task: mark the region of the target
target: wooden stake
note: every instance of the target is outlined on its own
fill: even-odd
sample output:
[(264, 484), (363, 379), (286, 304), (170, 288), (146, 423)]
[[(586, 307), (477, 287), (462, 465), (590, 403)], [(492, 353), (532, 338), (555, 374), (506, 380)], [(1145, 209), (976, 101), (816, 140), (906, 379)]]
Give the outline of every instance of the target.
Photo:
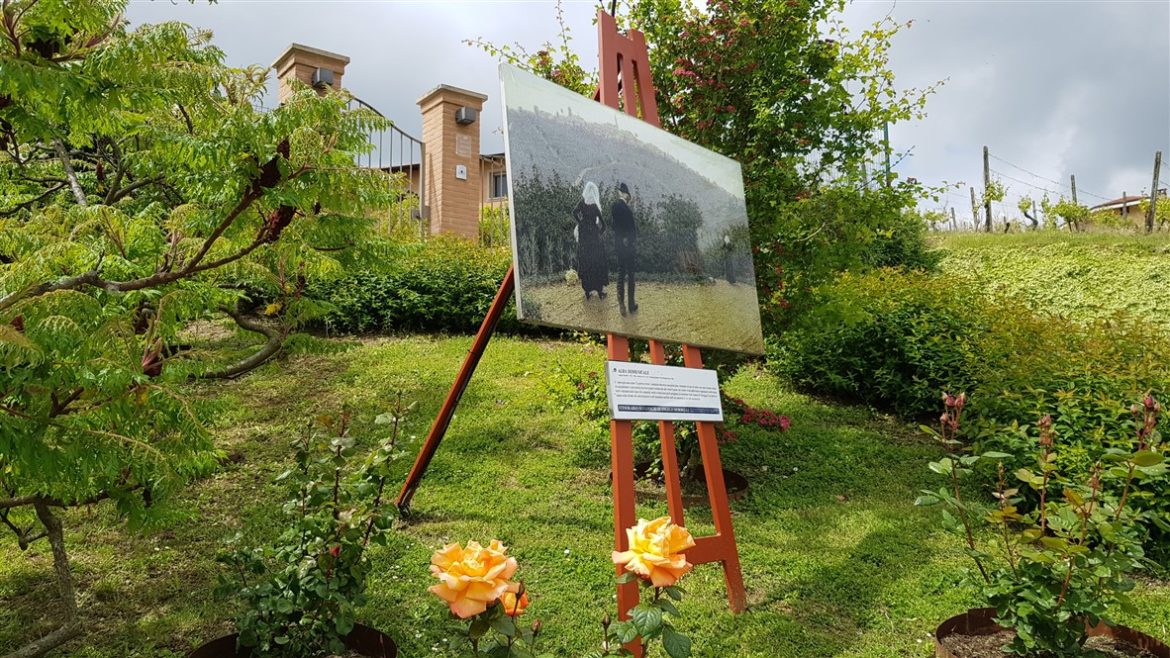
[(978, 231), (980, 222), (980, 220), (976, 195), (973, 187), (970, 187), (971, 205), (972, 214), (973, 218), (972, 227), (974, 231)]
[(1146, 223), (1147, 234), (1153, 231), (1156, 213), (1157, 193), (1158, 188), (1161, 159), (1162, 154), (1161, 151), (1156, 151), (1153, 175), (1153, 179), (1150, 194), (1150, 206), (1147, 212)]
[(991, 232), (992, 228), (992, 218), (991, 201), (989, 193), (990, 187), (990, 181), (989, 154), (988, 147), (984, 145), (983, 150), (984, 195), (984, 199), (986, 218), (986, 224), (985, 228), (986, 232)]

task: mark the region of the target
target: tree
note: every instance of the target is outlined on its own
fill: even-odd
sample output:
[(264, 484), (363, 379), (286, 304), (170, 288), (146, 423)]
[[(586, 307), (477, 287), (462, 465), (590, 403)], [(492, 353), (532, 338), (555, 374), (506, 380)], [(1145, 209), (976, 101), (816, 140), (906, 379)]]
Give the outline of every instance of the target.
[[(0, 522), (14, 534), (21, 549), (43, 538), (50, 542), (62, 604), (60, 628), (7, 657), (37, 657), (79, 633), (79, 616), (59, 512), (64, 508), (110, 500), (135, 523), (150, 517), (183, 482), (214, 467), (217, 454), (204, 424), (204, 411), (177, 387), (192, 376), (239, 375), (276, 353), (288, 332), (321, 309), (303, 295), (305, 277), (352, 263), (372, 224), (366, 210), (387, 206), (397, 196), (396, 187), (382, 172), (355, 169), (354, 154), (368, 148), (366, 134), (385, 122), (367, 110), (349, 111), (345, 93), (322, 95), (301, 87), (280, 107), (267, 113), (254, 106), (264, 89), (265, 69), (227, 67), (208, 34), (174, 22), (129, 29), (121, 16), (127, 0), (7, 0), (0, 27), (0, 163)], [(259, 350), (236, 363), (218, 363), (203, 350), (185, 349), (182, 333), (192, 320), (232, 317), (241, 330), (265, 335)]]
[[(1156, 200), (1155, 213), (1155, 226), (1159, 231), (1163, 229), (1166, 224), (1170, 223), (1170, 197), (1162, 196), (1158, 196)], [(1139, 206), (1139, 212), (1144, 215), (1148, 214), (1150, 203), (1148, 199), (1144, 199)]]

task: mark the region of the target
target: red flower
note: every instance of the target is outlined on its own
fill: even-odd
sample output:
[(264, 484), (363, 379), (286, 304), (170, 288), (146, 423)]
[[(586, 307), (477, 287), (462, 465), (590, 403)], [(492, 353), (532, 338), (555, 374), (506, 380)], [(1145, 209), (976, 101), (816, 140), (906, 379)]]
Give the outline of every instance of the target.
[(333, 545), (329, 550), (329, 554), (334, 558), (339, 558), (341, 551), (341, 545)]

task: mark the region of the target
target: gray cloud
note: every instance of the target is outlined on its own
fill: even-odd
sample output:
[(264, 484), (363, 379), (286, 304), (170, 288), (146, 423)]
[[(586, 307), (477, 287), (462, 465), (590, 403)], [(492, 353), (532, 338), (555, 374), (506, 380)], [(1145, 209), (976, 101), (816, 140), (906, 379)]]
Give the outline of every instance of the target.
[[(851, 3), (843, 18), (854, 32), (890, 12), (897, 20), (915, 20), (914, 26), (896, 37), (890, 58), (900, 85), (923, 86), (947, 77), (949, 81), (929, 103), (927, 120), (894, 127), (890, 137), (895, 150), (913, 149), (897, 171), (924, 181), (981, 184), (981, 147), (988, 144), (992, 154), (1044, 178), (1040, 178), (995, 159), (991, 167), (1022, 182), (1003, 179), (1009, 190), (1006, 208), (1014, 215), (1016, 197), (1044, 194), (1032, 185), (1067, 192), (1068, 174), (1075, 173), (1082, 202), (1099, 202), (1091, 193), (1110, 198), (1149, 189), (1154, 150), (1160, 149), (1170, 161), (1170, 1), (1076, 1), (924, 0)], [(213, 30), (231, 65), (269, 64), (293, 41), (351, 56), (344, 84), (415, 136), (422, 130), (415, 100), (438, 83), (452, 84), (488, 94), (483, 118), (483, 151), (502, 150), (497, 63), (488, 55), (461, 42), (479, 36), (499, 44), (517, 42), (532, 49), (556, 34), (552, 1), (427, 2), (228, 0), (212, 5), (133, 0), (128, 15), (133, 23), (179, 20)], [(575, 45), (587, 66), (596, 62), (595, 0), (565, 1), (566, 19), (574, 31)], [(944, 197), (962, 216), (969, 206), (966, 188)], [(1162, 179), (1170, 180), (1169, 162)]]
[[(1027, 194), (1037, 198), (1045, 193), (1034, 186), (1068, 194), (1069, 174), (1076, 174), (1079, 200), (1092, 206), (1102, 200), (1089, 193), (1110, 198), (1149, 189), (1155, 150), (1170, 158), (1170, 5), (1166, 2), (1101, 2), (983, 1), (857, 2), (845, 14), (850, 25), (860, 25), (891, 12), (895, 19), (916, 21), (911, 29), (897, 36), (890, 61), (900, 84), (920, 85), (949, 76), (949, 81), (928, 106), (929, 118), (891, 131), (895, 149), (913, 148), (913, 154), (899, 168), (902, 173), (927, 181), (963, 182), (982, 186), (982, 145), (988, 145), (991, 154), (1032, 172), (1028, 173), (997, 159), (990, 163), (1008, 189), (1008, 213), (1016, 216), (1015, 200)], [(966, 188), (946, 198), (964, 214), (970, 203)]]

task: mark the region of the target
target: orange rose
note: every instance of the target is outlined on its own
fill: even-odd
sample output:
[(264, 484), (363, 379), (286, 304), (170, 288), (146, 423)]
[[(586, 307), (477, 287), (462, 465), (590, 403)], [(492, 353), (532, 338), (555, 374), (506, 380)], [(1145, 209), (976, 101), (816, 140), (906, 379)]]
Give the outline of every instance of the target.
[(522, 614), (529, 605), (529, 600), (527, 592), (521, 591), (519, 593), (505, 592), (499, 599), (505, 613), (509, 616), (515, 618)]
[(693, 568), (682, 553), (696, 544), (693, 537), (684, 527), (673, 524), (667, 515), (652, 521), (639, 520), (636, 526), (627, 529), (629, 550), (623, 552), (613, 551), (612, 558), (614, 563), (648, 581), (655, 587), (669, 587)]
[(432, 557), (430, 571), (442, 582), (427, 589), (447, 602), (452, 612), (462, 620), (483, 612), (506, 592), (516, 592), (520, 586), (510, 580), (518, 566), (515, 559), (506, 555), (506, 547), (497, 540), (493, 540), (486, 548), (471, 540), (465, 549), (458, 544), (450, 544), (435, 552)]

